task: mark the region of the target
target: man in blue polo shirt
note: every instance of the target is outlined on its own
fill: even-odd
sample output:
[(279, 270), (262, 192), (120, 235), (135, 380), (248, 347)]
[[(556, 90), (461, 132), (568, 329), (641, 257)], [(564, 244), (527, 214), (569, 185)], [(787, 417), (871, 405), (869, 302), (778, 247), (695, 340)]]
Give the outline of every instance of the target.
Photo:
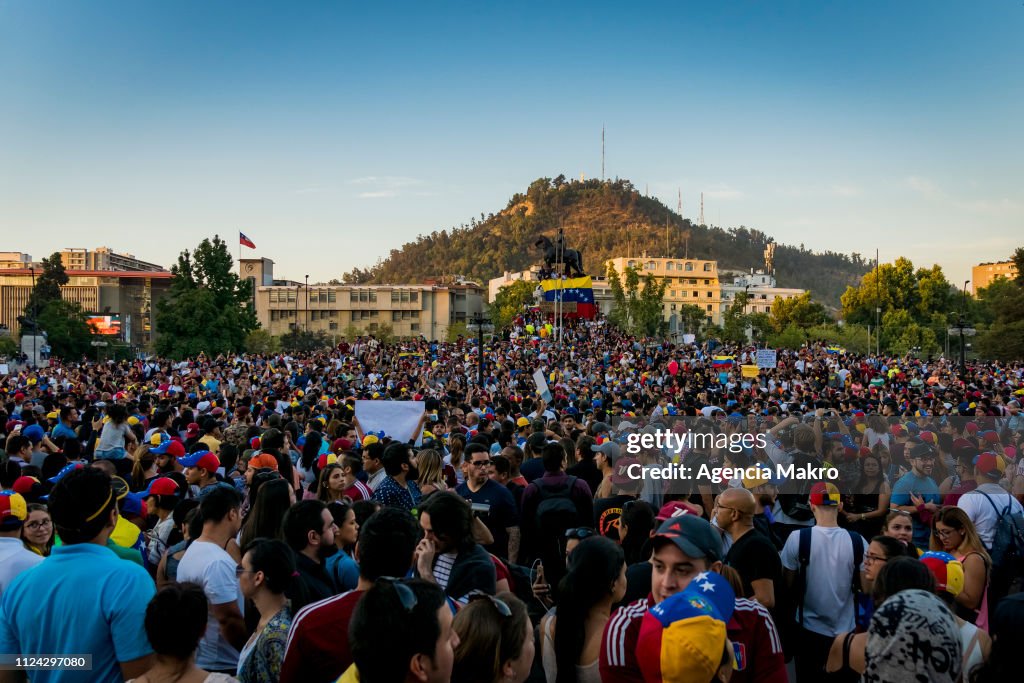
[(52, 554), (32, 570), (19, 575), (8, 587), (0, 600), (0, 653), (92, 655), (91, 671), (72, 670), (32, 671), (32, 683), (53, 683), (121, 680), (139, 677), (152, 665), (152, 651), (144, 626), (146, 606), (155, 593), (153, 581), (142, 567), (130, 562), (123, 562), (105, 546), (118, 518), (117, 504), (109, 476), (97, 468), (84, 468), (68, 473), (54, 488), (49, 499), (51, 517), (63, 544), (53, 548)]

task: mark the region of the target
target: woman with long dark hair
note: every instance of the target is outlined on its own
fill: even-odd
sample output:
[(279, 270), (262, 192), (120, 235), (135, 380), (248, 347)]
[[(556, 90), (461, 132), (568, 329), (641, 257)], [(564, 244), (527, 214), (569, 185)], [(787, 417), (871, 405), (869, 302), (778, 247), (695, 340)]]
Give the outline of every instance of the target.
[(891, 490), (882, 470), (882, 463), (878, 451), (881, 447), (876, 445), (876, 449), (859, 457), (859, 477), (853, 488), (852, 504), (842, 512), (848, 528), (857, 532), (865, 538), (872, 538), (880, 534), (885, 517), (888, 513)]
[(561, 581), (558, 606), (541, 620), (542, 658), (547, 683), (596, 683), (600, 682), (599, 657), (603, 632), (609, 618), (612, 605), (622, 599), (626, 589), (625, 558), (621, 547), (609, 539), (599, 536), (593, 536), (582, 541), (575, 549), (570, 557), (568, 571)]
[(239, 545), (244, 548), (255, 539), (261, 537), (265, 538), (283, 540), (282, 524), (284, 516), (290, 506), (295, 503), (295, 493), (289, 483), (279, 478), (263, 484), (259, 489), (256, 499), (243, 524), (239, 538)]
[(656, 512), (650, 504), (639, 500), (625, 502), (619, 521), (619, 529), (620, 543), (623, 549), (627, 566), (650, 559), (650, 535), (656, 524)]

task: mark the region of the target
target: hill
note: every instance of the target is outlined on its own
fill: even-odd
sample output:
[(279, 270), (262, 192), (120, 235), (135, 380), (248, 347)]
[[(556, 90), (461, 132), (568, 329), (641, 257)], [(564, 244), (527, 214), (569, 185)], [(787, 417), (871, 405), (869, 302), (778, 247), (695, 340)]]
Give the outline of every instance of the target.
[[(764, 246), (773, 239), (762, 232), (744, 227), (726, 229), (692, 224), (656, 199), (644, 196), (627, 180), (603, 181), (599, 180), (573, 181), (561, 176), (535, 180), (524, 194), (516, 194), (501, 212), (471, 220), (469, 225), (438, 231), (392, 250), (388, 257), (369, 269), (355, 269), (344, 276), (345, 283), (383, 283), (418, 282), (441, 275), (463, 275), (483, 283), (507, 271), (520, 271), (540, 262), (542, 254), (532, 245), (541, 234), (554, 238), (561, 223), (568, 247), (582, 249), (585, 269), (592, 274), (604, 274), (603, 261), (616, 255), (685, 257), (718, 260), (720, 269), (745, 271), (762, 266)], [(807, 288), (821, 303), (838, 308), (840, 295), (872, 266), (858, 254), (849, 255), (828, 251), (819, 254), (800, 247), (778, 244), (774, 253), (778, 286)]]

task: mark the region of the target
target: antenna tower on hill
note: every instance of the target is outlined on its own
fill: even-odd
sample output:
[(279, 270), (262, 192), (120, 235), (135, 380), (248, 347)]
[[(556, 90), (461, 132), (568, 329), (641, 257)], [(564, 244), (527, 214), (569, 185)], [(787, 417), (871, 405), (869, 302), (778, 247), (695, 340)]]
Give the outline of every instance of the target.
[(603, 182), (605, 178), (605, 127), (606, 126), (602, 125), (602, 147), (601, 178)]
[(703, 192), (701, 192), (700, 199), (700, 204), (699, 225), (705, 225), (704, 210), (704, 205)]

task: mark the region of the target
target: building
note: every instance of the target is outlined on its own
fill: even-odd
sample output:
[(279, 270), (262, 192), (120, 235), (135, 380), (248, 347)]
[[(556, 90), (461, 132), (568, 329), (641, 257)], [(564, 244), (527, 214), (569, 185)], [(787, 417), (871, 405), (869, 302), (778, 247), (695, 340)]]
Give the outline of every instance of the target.
[[(488, 280), (488, 303), (494, 302), (500, 288), (521, 280), (538, 283), (540, 279), (541, 266), (534, 266), (527, 270), (515, 272), (506, 271), (502, 276)], [(594, 302), (600, 314), (606, 315), (611, 311), (613, 304), (610, 283), (604, 275), (593, 275), (592, 280), (592, 286), (594, 297)]]
[(606, 261), (606, 266), (613, 266), (620, 277), (628, 267), (636, 268), (641, 279), (650, 274), (666, 282), (664, 301), (664, 314), (666, 320), (671, 321), (672, 315), (684, 305), (694, 305), (699, 307), (712, 324), (721, 324), (721, 286), (719, 281), (717, 261), (679, 258), (649, 257), (645, 255), (638, 258), (618, 257)]
[(773, 275), (767, 274), (762, 270), (753, 271), (748, 274), (740, 275), (734, 278), (733, 283), (721, 284), (721, 313), (724, 314), (730, 307), (738, 294), (746, 292), (748, 296), (748, 300), (743, 313), (770, 313), (772, 304), (778, 298), (787, 299), (804, 294), (805, 290), (794, 288), (779, 288)]
[(384, 285), (326, 285), (274, 280), (272, 270), (273, 262), (268, 259), (243, 259), (240, 263), (241, 276), (255, 283), (254, 297), (256, 315), (263, 329), (276, 337), (297, 328), (341, 338), (355, 330), (360, 334), (374, 334), (387, 324), (395, 337), (404, 338), (423, 336), (431, 340), (446, 340), (450, 325), (469, 322), (472, 315), (483, 310), (484, 289), (475, 282), (457, 281), (446, 284)]
[[(65, 300), (80, 304), (85, 312), (96, 319), (95, 324), (110, 334), (136, 346), (145, 346), (156, 338), (153, 317), (154, 305), (168, 291), (172, 274), (166, 271), (104, 271), (67, 269), (68, 283), (60, 288)], [(0, 325), (9, 328), (12, 335), (17, 336), (20, 328), (17, 318), (23, 314), (33, 288), (34, 274), (30, 268), (8, 268), (0, 270)]]
[(30, 268), (33, 264), (31, 255), (20, 252), (0, 252), (0, 270), (15, 268), (15, 269), (24, 268)]
[(99, 247), (94, 250), (79, 248), (67, 248), (59, 252), (65, 269), (70, 270), (159, 272), (165, 270), (163, 267), (137, 259), (132, 254), (120, 254), (115, 252), (108, 247)]
[(983, 263), (976, 265), (972, 268), (972, 294), (977, 295), (978, 291), (990, 285), (995, 278), (1001, 276), (1011, 280), (1017, 276), (1017, 270), (1014, 262), (1010, 261), (1005, 262)]

